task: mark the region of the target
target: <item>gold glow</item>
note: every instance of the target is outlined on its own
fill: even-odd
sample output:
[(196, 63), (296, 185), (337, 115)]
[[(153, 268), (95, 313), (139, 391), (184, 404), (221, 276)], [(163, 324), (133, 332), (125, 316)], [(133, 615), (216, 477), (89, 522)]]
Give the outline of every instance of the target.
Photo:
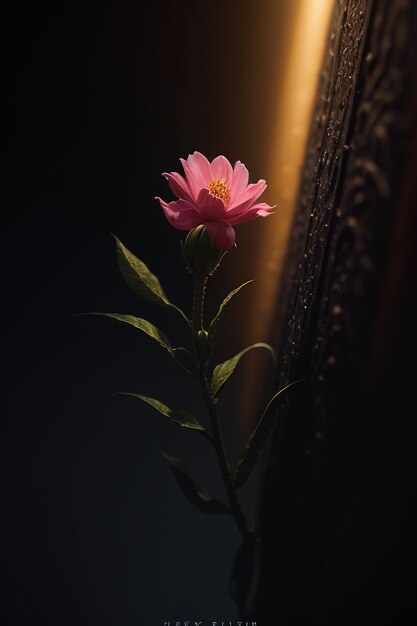
[[(248, 313), (250, 321), (247, 328), (249, 342), (257, 341), (270, 335), (277, 300), (281, 274), (285, 257), (290, 229), (294, 213), (301, 171), (322, 60), (328, 37), (329, 21), (335, 0), (298, 0), (292, 21), (287, 49), (281, 50), (274, 69), (280, 77), (277, 87), (276, 120), (272, 134), (271, 149), (267, 171), (268, 188), (264, 201), (278, 205), (275, 215), (265, 219), (259, 234), (260, 240), (251, 244), (256, 246), (255, 275), (262, 278), (254, 286), (252, 306)], [(259, 402), (258, 392), (263, 386), (258, 384), (254, 390), (253, 380), (262, 381), (262, 363), (248, 368), (246, 372), (246, 380), (242, 387), (242, 410), (245, 414), (243, 428), (251, 430), (253, 419), (253, 409)], [(269, 79), (274, 83), (274, 75)]]

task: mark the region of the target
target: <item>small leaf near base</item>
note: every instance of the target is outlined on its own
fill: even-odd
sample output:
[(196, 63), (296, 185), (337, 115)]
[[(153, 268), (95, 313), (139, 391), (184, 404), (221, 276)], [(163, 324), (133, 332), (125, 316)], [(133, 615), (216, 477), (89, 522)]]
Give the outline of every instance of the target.
[(219, 501), (214, 499), (204, 490), (196, 485), (196, 484), (188, 475), (184, 466), (180, 459), (162, 452), (161, 453), (162, 455), (169, 464), (179, 487), (183, 493), (191, 503), (205, 513), (213, 514), (230, 513), (230, 509)]

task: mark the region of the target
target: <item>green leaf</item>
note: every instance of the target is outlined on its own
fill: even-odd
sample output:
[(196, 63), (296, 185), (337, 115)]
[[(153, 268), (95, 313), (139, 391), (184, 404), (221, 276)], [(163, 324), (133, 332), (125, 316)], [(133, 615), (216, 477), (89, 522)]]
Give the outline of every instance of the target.
[(303, 378), (287, 385), (277, 392), (271, 399), (267, 405), (257, 425), (248, 440), (241, 453), (237, 467), (234, 474), (233, 480), (235, 488), (237, 489), (243, 486), (255, 465), (258, 455), (266, 440), (273, 424), (275, 415), (273, 409), (278, 399), (282, 400), (282, 398), (292, 387), (307, 379)]
[(162, 452), (161, 453), (162, 455), (169, 464), (179, 487), (188, 500), (202, 511), (211, 514), (229, 513), (230, 509), (224, 505), (224, 504), (208, 495), (206, 491), (196, 485), (194, 481), (189, 477), (180, 459)]
[(188, 373), (195, 377), (199, 376), (198, 375), (198, 368), (194, 356), (187, 350), (183, 348), (179, 347), (173, 349), (173, 355), (178, 364), (182, 366)]
[(209, 340), (211, 344), (218, 324), (219, 320), (224, 308), (228, 303), (242, 288), (251, 283), (255, 282), (255, 278), (251, 280), (247, 281), (229, 293), (223, 301), (220, 306), (217, 313), (211, 322), (208, 330)]
[(89, 314), (111, 318), (130, 325), (139, 330), (140, 330), (155, 340), (173, 356), (173, 350), (166, 336), (155, 326), (151, 323), (141, 318), (131, 315), (125, 314), (98, 312), (93, 312)]
[(211, 384), (211, 391), (214, 396), (217, 396), (222, 389), (224, 385), (236, 368), (241, 358), (249, 351), (256, 348), (264, 348), (270, 351), (270, 352), (275, 362), (275, 353), (272, 347), (266, 343), (260, 342), (252, 345), (243, 350), (239, 353), (221, 364), (217, 365), (214, 369)]
[(185, 411), (181, 410), (175, 410), (170, 408), (158, 400), (156, 399), (139, 394), (127, 392), (119, 392), (114, 395), (124, 395), (137, 398), (150, 405), (163, 415), (169, 418), (173, 422), (178, 424), (184, 427), (202, 432), (202, 434), (208, 434), (204, 428), (192, 415)]
[(128, 285), (136, 294), (145, 299), (164, 307), (175, 309), (190, 326), (190, 321), (182, 310), (170, 302), (161, 285), (158, 278), (152, 273), (146, 265), (131, 252), (127, 249), (117, 237), (113, 235), (116, 242), (118, 264), (123, 277)]
[(197, 367), (194, 358), (190, 352), (183, 348), (173, 348), (170, 344), (166, 336), (153, 324), (141, 318), (126, 314), (95, 312), (90, 313), (90, 315), (95, 315), (108, 317), (127, 324), (143, 332), (158, 342), (161, 346), (167, 350), (176, 361), (180, 365), (189, 373), (195, 376)]

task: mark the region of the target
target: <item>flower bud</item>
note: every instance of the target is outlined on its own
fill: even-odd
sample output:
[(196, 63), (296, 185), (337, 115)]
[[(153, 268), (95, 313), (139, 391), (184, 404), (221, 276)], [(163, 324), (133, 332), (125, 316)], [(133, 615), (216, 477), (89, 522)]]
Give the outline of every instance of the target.
[(200, 225), (190, 231), (187, 236), (183, 245), (183, 255), (187, 268), (192, 272), (201, 276), (205, 276), (211, 273), (217, 266), (220, 260), (221, 255), (221, 251), (213, 241), (204, 225)]
[(210, 349), (208, 338), (208, 334), (206, 330), (202, 329), (198, 331), (197, 340), (198, 353), (202, 362), (205, 363), (209, 357)]

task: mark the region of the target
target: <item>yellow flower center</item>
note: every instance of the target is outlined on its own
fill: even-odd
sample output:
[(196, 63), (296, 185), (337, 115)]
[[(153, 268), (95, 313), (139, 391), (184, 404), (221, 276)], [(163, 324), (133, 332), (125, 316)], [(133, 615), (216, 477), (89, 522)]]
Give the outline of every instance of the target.
[(229, 188), (223, 179), (218, 180), (214, 180), (210, 183), (209, 190), (212, 195), (223, 200), (226, 203), (230, 198), (230, 192)]

